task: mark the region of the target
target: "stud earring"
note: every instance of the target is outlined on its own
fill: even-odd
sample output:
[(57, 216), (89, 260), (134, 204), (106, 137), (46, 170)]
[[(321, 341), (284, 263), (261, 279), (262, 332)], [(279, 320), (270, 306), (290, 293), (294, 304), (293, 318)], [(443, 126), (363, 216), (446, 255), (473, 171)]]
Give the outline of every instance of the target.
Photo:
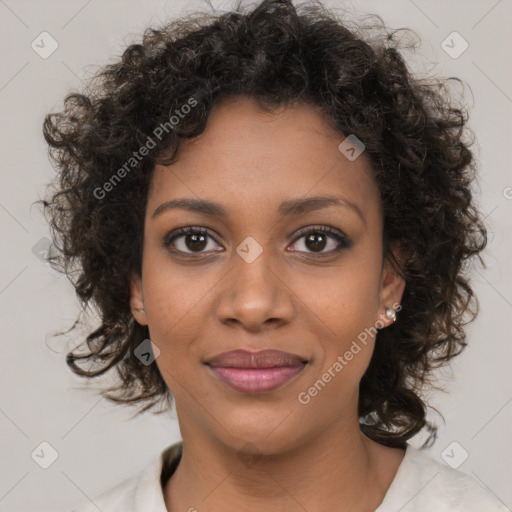
[(386, 310), (385, 312), (387, 317), (391, 318), (394, 323), (396, 320), (396, 312), (391, 308), (386, 308)]

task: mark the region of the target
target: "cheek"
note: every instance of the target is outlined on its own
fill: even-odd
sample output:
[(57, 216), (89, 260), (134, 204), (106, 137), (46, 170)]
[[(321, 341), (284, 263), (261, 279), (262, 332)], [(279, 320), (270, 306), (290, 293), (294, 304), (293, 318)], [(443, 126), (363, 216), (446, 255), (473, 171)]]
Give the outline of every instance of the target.
[(324, 304), (322, 320), (329, 328), (322, 331), (328, 335), (318, 337), (319, 343), (311, 369), (311, 375), (296, 397), (297, 401), (305, 407), (304, 412), (308, 412), (320, 422), (338, 416), (351, 407), (357, 407), (357, 394), (361, 379), (369, 365), (373, 353), (376, 333), (375, 324), (376, 295), (370, 286), (363, 294), (360, 282), (355, 293), (351, 299), (351, 288), (347, 286), (342, 292), (331, 291), (331, 299), (336, 302), (333, 308), (329, 302)]
[(367, 255), (361, 251), (346, 259), (343, 264), (333, 268), (318, 280), (318, 274), (313, 282), (309, 277), (303, 277), (295, 284), (294, 289), (306, 305), (315, 312), (317, 316), (328, 329), (331, 335), (343, 340), (355, 336), (367, 327), (372, 326), (377, 319), (380, 305), (380, 261), (376, 260), (371, 253)]
[(199, 267), (179, 268), (176, 264), (172, 269), (168, 259), (164, 262), (165, 256), (151, 254), (148, 250), (148, 254), (143, 266), (144, 295), (151, 338), (161, 351), (157, 363), (173, 373), (200, 357), (199, 347), (201, 330), (205, 320), (211, 299), (210, 293), (214, 287), (216, 281), (212, 277), (200, 272)]
[(176, 292), (183, 284), (174, 280), (166, 281), (161, 278), (148, 295), (147, 301), (149, 329), (151, 339), (160, 350), (160, 355), (155, 361), (163, 378), (174, 397), (179, 401), (188, 400), (190, 391), (194, 389), (194, 376), (198, 370), (202, 355), (201, 350), (202, 327), (205, 316), (205, 303), (208, 299), (202, 293), (188, 291), (183, 293)]
[(315, 376), (320, 379), (333, 390), (356, 388), (369, 363), (373, 350), (380, 303), (379, 273), (380, 263), (371, 252), (368, 257), (362, 254), (346, 260), (346, 265), (334, 269), (330, 277), (315, 287), (316, 292), (307, 294), (307, 283), (303, 282), (304, 287), (302, 293), (310, 310), (316, 313), (311, 318), (317, 317), (319, 348), (316, 354)]

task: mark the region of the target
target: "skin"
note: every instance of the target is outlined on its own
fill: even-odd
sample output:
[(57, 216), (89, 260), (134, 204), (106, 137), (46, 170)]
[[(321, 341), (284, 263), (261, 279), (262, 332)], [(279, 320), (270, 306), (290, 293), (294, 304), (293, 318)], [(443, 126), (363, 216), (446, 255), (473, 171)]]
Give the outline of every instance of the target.
[[(242, 96), (215, 103), (204, 133), (181, 144), (176, 164), (155, 168), (148, 197), (145, 225), (142, 276), (132, 277), (131, 304), (133, 315), (140, 324), (149, 326), (151, 339), (161, 352), (155, 361), (174, 397), (184, 447), (181, 463), (163, 489), (167, 510), (231, 511), (248, 510), (297, 511), (374, 511), (382, 501), (406, 452), (375, 443), (360, 432), (357, 411), (359, 383), (369, 363), (375, 342), (373, 337), (306, 405), (299, 402), (298, 394), (308, 390), (350, 347), (359, 334), (379, 321), (383, 329), (393, 321), (385, 316), (385, 308), (400, 303), (405, 284), (382, 255), (383, 218), (379, 192), (364, 153), (352, 162), (337, 149), (345, 136), (330, 126), (313, 106), (295, 103), (268, 114), (251, 99)], [(241, 348), (252, 350), (272, 348), (297, 354), (310, 361), (299, 375), (276, 390), (258, 395), (247, 395), (231, 389), (209, 372), (203, 361), (223, 352)], [(350, 201), (361, 211), (340, 204), (283, 217), (277, 213), (281, 201), (333, 194)], [(168, 209), (153, 217), (153, 213), (164, 202), (179, 198), (207, 199), (221, 204), (229, 213), (225, 218), (179, 209)], [(322, 236), (318, 250), (299, 229), (309, 226), (331, 227), (342, 232), (352, 243), (336, 252), (339, 242), (328, 233)], [(208, 236), (198, 247), (186, 234), (165, 248), (164, 236), (183, 226), (206, 227), (220, 242)], [(262, 249), (260, 256), (248, 264), (235, 250), (250, 235)]]

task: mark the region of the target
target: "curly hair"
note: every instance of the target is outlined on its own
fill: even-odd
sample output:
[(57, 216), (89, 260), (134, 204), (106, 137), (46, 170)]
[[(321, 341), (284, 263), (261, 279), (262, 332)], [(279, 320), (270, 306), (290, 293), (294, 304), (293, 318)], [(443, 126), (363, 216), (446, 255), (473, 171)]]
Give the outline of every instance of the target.
[[(246, 11), (238, 5), (227, 14), (196, 13), (145, 30), (140, 43), (128, 45), (117, 62), (99, 68), (82, 92), (72, 91), (65, 98), (63, 111), (46, 115), (43, 131), (57, 175), (43, 203), (57, 252), (49, 257), (51, 265), (71, 279), (84, 312), (93, 305), (100, 311), (101, 325), (87, 335), (85, 351), (67, 353), (67, 365), (79, 376), (94, 377), (116, 368), (116, 385), (102, 391), (104, 397), (118, 403), (143, 405), (141, 413), (166, 397), (169, 405), (173, 399), (156, 365), (145, 366), (132, 352), (149, 334), (133, 317), (129, 305), (131, 273), (141, 274), (145, 208), (154, 164), (169, 165), (175, 157), (181, 140), (202, 134), (213, 105), (219, 98), (240, 95), (251, 97), (267, 110), (295, 102), (307, 103), (318, 109), (324, 119), (344, 135), (354, 134), (362, 141), (381, 195), (384, 222), (383, 235), (385, 254), (406, 282), (399, 321), (378, 332), (371, 361), (360, 383), (359, 414), (361, 431), (383, 445), (399, 447), (422, 429), (431, 433), (426, 443), (435, 440), (437, 427), (427, 420), (427, 405), (421, 393), (429, 385), (435, 387), (433, 370), (451, 360), (467, 346), (465, 327), (477, 314), (478, 304), (468, 280), (468, 265), (474, 256), (484, 265), (480, 253), (487, 244), (487, 232), (471, 192), (476, 172), (465, 105), (454, 100), (448, 85), (459, 78), (415, 77), (402, 56), (400, 32), (415, 34), (407, 29), (389, 30), (377, 14), (353, 26), (317, 1), (295, 7), (290, 0), (266, 0)], [(192, 101), (195, 106), (170, 127), (169, 114), (183, 112)], [(390, 246), (398, 245), (402, 258), (394, 258)], [(87, 370), (76, 363), (82, 360), (91, 364)]]

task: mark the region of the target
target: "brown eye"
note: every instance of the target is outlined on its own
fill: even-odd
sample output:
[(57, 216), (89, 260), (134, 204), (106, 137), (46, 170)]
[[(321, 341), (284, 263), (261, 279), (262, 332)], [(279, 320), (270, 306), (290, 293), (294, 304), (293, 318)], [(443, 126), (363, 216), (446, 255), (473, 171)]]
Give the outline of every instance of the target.
[[(312, 254), (326, 255), (336, 253), (344, 249), (351, 247), (352, 243), (343, 233), (330, 227), (321, 226), (319, 227), (311, 227), (305, 228), (299, 231), (300, 236), (296, 238), (293, 244), (293, 248), (299, 252), (304, 252)], [(305, 250), (299, 247), (303, 245)], [(303, 242), (298, 242), (303, 240)]]
[[(216, 239), (206, 229), (202, 228), (186, 227), (178, 230), (167, 235), (164, 240), (164, 245), (173, 252), (177, 252), (187, 254), (201, 253), (210, 251), (205, 251), (209, 243), (209, 239), (211, 239), (218, 243)], [(210, 250), (218, 251), (213, 243), (214, 247)]]
[(186, 247), (192, 251), (199, 251), (203, 250), (207, 245), (207, 235), (201, 234), (188, 234), (184, 236), (184, 242)]
[(323, 250), (326, 245), (326, 235), (322, 233), (309, 233), (305, 239), (305, 243), (306, 247), (314, 252), (318, 252)]

